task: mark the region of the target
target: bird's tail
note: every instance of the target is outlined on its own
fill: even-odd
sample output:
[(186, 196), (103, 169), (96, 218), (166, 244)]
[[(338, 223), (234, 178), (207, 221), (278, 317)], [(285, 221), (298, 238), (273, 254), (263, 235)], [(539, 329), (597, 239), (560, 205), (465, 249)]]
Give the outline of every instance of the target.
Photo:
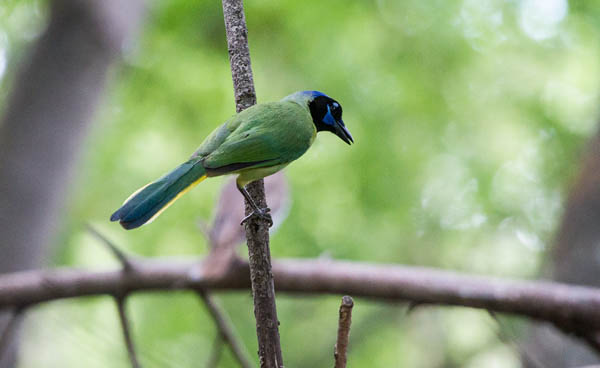
[(172, 171), (159, 179), (150, 183), (134, 192), (110, 218), (111, 222), (119, 220), (124, 229), (133, 229), (153, 221), (157, 217), (176, 200), (197, 184), (206, 179), (206, 172), (204, 168), (196, 157), (180, 165)]

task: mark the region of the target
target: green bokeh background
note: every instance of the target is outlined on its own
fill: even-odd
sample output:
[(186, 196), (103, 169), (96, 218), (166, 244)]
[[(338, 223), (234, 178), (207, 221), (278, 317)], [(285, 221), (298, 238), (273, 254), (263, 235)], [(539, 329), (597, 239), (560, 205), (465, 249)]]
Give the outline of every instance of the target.
[[(535, 278), (539, 275), (587, 138), (596, 131), (600, 80), (600, 0), (421, 0), (303, 1), (247, 0), (245, 4), (258, 102), (275, 100), (300, 89), (322, 90), (342, 103), (345, 121), (357, 143), (349, 148), (333, 135), (321, 134), (309, 153), (285, 169), (291, 185), (293, 203), (289, 217), (272, 239), (272, 257), (330, 258), (429, 266), (502, 277)], [(132, 191), (184, 161), (214, 127), (235, 112), (220, 0), (157, 0), (148, 2), (148, 18), (138, 40), (125, 46), (125, 62), (113, 70), (109, 89), (83, 151), (58, 235), (47, 264), (105, 270), (117, 264), (84, 228), (88, 221), (129, 252), (150, 257), (199, 257), (207, 253), (207, 244), (197, 226), (198, 219), (210, 219), (223, 179), (208, 180), (188, 194), (151, 225), (127, 233), (107, 218)], [(386, 304), (357, 298), (349, 358), (352, 367), (519, 367), (518, 353), (496, 337), (497, 327), (485, 312), (455, 308), (421, 308), (408, 315), (404, 305)], [(114, 304), (108, 297), (57, 302), (38, 308), (27, 322), (20, 367), (128, 367)], [(128, 300), (143, 367), (200, 367), (208, 359), (216, 332), (207, 312), (193, 294), (183, 293), (137, 294)], [(331, 367), (340, 297), (277, 295), (284, 359), (288, 367)], [(0, 3), (0, 101), (5, 101), (15, 73), (47, 20), (46, 1), (6, 0)], [(256, 342), (250, 292), (220, 294), (220, 299), (254, 359)], [(506, 320), (516, 337), (524, 328), (520, 320)], [(220, 367), (237, 366), (226, 351)]]

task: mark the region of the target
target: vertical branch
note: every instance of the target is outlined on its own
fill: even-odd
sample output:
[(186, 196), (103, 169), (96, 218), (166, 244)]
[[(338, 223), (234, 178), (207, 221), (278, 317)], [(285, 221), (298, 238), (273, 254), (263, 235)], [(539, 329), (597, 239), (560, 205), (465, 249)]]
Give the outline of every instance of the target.
[(347, 352), (351, 322), (352, 310), (354, 304), (353, 299), (349, 296), (344, 296), (339, 310), (339, 316), (337, 340), (334, 348), (335, 368), (345, 368), (347, 361)]
[[(261, 367), (283, 367), (283, 361), (281, 351), (273, 281), (270, 257), (268, 223), (263, 219), (255, 217), (246, 222), (245, 227), (249, 252), (249, 260), (258, 342), (258, 351)], [(247, 35), (247, 31), (242, 0), (222, 0), (230, 61), (236, 101), (236, 111), (241, 111), (255, 104), (256, 98), (253, 81)], [(263, 179), (249, 184), (247, 190), (260, 208), (266, 207)], [(246, 202), (246, 213), (250, 214), (251, 209)]]
[(240, 112), (257, 103), (253, 79), (247, 35), (247, 29), (242, 0), (222, 0), (227, 39), (230, 64), (231, 66), (236, 106), (236, 111)]

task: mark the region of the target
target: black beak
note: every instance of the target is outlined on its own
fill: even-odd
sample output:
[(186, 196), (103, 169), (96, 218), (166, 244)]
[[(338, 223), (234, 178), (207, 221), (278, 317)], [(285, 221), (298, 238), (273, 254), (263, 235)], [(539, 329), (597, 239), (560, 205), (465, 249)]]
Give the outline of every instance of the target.
[(335, 128), (335, 132), (333, 132), (345, 142), (350, 145), (350, 144), (354, 143), (353, 137), (345, 126), (343, 120), (339, 120), (341, 121), (336, 121)]

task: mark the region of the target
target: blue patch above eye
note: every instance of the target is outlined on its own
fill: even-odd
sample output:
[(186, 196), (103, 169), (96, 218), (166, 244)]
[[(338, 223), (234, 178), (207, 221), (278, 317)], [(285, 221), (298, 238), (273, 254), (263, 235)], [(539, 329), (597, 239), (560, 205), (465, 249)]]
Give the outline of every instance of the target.
[(327, 107), (327, 112), (323, 119), (323, 123), (333, 126), (335, 124), (335, 120), (332, 115), (331, 112), (329, 104)]

